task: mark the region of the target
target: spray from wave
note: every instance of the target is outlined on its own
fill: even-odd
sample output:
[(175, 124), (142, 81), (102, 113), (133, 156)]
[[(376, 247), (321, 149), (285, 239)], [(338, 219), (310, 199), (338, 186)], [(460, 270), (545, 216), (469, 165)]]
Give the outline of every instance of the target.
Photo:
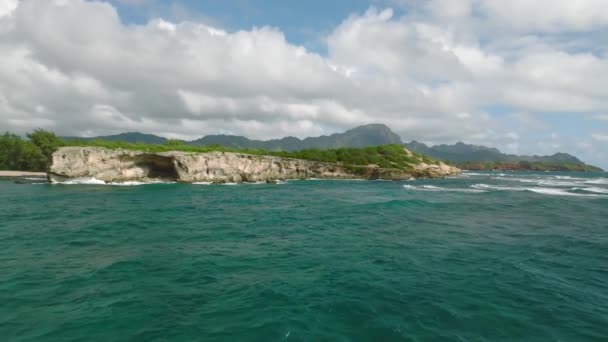
[(152, 179), (144, 182), (138, 181), (112, 182), (106, 182), (102, 180), (97, 179), (93, 177), (81, 177), (67, 180), (61, 182), (53, 181), (52, 184), (69, 185), (97, 185), (120, 186), (137, 186), (155, 184), (173, 184), (176, 182), (172, 182)]

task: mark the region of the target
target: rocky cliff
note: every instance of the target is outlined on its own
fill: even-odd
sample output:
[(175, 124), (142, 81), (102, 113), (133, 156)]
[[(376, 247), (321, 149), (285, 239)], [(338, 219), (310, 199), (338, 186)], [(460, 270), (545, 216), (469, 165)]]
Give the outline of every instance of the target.
[(458, 174), (460, 170), (442, 163), (413, 165), (411, 171), (396, 169), (380, 168), (372, 165), (368, 166), (356, 167), (306, 160), (225, 152), (194, 153), (182, 152), (150, 152), (92, 147), (64, 147), (54, 152), (48, 174), (50, 181), (59, 182), (75, 178), (93, 178), (107, 182), (146, 181), (159, 179), (181, 182), (210, 182), (214, 183), (272, 181), (291, 179), (322, 178), (327, 179), (388, 179), (392, 180), (409, 179), (413, 177), (443, 177)]

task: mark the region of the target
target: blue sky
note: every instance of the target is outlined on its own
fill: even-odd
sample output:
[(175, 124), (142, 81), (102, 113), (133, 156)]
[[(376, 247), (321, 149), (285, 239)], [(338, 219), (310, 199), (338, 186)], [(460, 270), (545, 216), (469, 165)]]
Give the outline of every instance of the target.
[(290, 135), (301, 137), (329, 134), (373, 121), (387, 124), (405, 140), (414, 139), (432, 144), (459, 141), (497, 147), (505, 152), (525, 154), (573, 153), (588, 162), (608, 167), (608, 0), (539, 0), (535, 1), (453, 0), (220, 1), (166, 0), (1, 0), (0, 5), (0, 41), (5, 52), (0, 59), (0, 124), (20, 134), (41, 126), (68, 135), (90, 136), (136, 130), (176, 138), (190, 139), (213, 133), (239, 134), (262, 140)]
[(197, 1), (193, 0), (173, 1), (169, 0), (127, 1), (113, 0), (109, 1), (116, 6), (122, 19), (127, 23), (144, 23), (152, 18), (160, 16), (180, 20), (187, 19), (202, 20), (214, 25), (231, 31), (240, 30), (248, 30), (254, 27), (271, 26), (280, 28), (288, 39), (295, 44), (303, 45), (315, 51), (324, 52), (326, 48), (322, 42), (324, 36), (351, 14), (365, 12), (370, 6), (383, 4), (379, 1), (347, 0), (324, 1), (318, 0), (300, 1), (260, 0), (247, 0), (227, 1), (217, 0)]

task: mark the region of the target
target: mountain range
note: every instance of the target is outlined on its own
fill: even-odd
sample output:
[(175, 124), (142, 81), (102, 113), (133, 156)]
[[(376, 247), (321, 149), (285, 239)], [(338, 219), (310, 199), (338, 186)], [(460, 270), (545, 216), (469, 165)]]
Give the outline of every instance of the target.
[[(415, 152), (455, 164), (466, 169), (514, 169), (598, 171), (602, 170), (586, 164), (574, 156), (566, 153), (558, 153), (548, 156), (531, 156), (506, 154), (495, 148), (466, 144), (461, 142), (451, 145), (439, 145), (431, 146), (415, 141), (403, 143), (400, 136), (395, 133), (388, 127), (382, 124), (370, 124), (356, 127), (345, 132), (324, 136), (301, 139), (294, 137), (288, 137), (264, 141), (260, 140), (253, 140), (242, 136), (230, 135), (210, 135), (191, 141), (184, 141), (185, 144), (201, 146), (206, 145), (218, 145), (232, 148), (245, 149), (258, 149), (292, 151), (307, 149), (327, 149), (345, 147), (362, 147), (395, 144), (401, 145)], [(168, 139), (155, 135), (136, 132), (130, 132), (121, 134), (86, 138), (64, 137), (67, 139), (121, 141), (132, 143), (159, 144), (165, 144)]]

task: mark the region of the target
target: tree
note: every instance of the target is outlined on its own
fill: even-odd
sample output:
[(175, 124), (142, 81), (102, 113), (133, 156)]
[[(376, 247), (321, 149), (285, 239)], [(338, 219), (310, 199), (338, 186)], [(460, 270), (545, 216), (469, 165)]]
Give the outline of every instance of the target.
[(33, 144), (39, 148), (42, 155), (46, 158), (47, 162), (50, 162), (52, 154), (58, 148), (63, 145), (63, 141), (58, 137), (54, 133), (40, 129), (39, 129), (27, 134), (27, 136)]
[(46, 163), (46, 159), (39, 148), (32, 142), (23, 140), (18, 135), (6, 133), (0, 137), (0, 169), (11, 170), (42, 171), (45, 169)]

